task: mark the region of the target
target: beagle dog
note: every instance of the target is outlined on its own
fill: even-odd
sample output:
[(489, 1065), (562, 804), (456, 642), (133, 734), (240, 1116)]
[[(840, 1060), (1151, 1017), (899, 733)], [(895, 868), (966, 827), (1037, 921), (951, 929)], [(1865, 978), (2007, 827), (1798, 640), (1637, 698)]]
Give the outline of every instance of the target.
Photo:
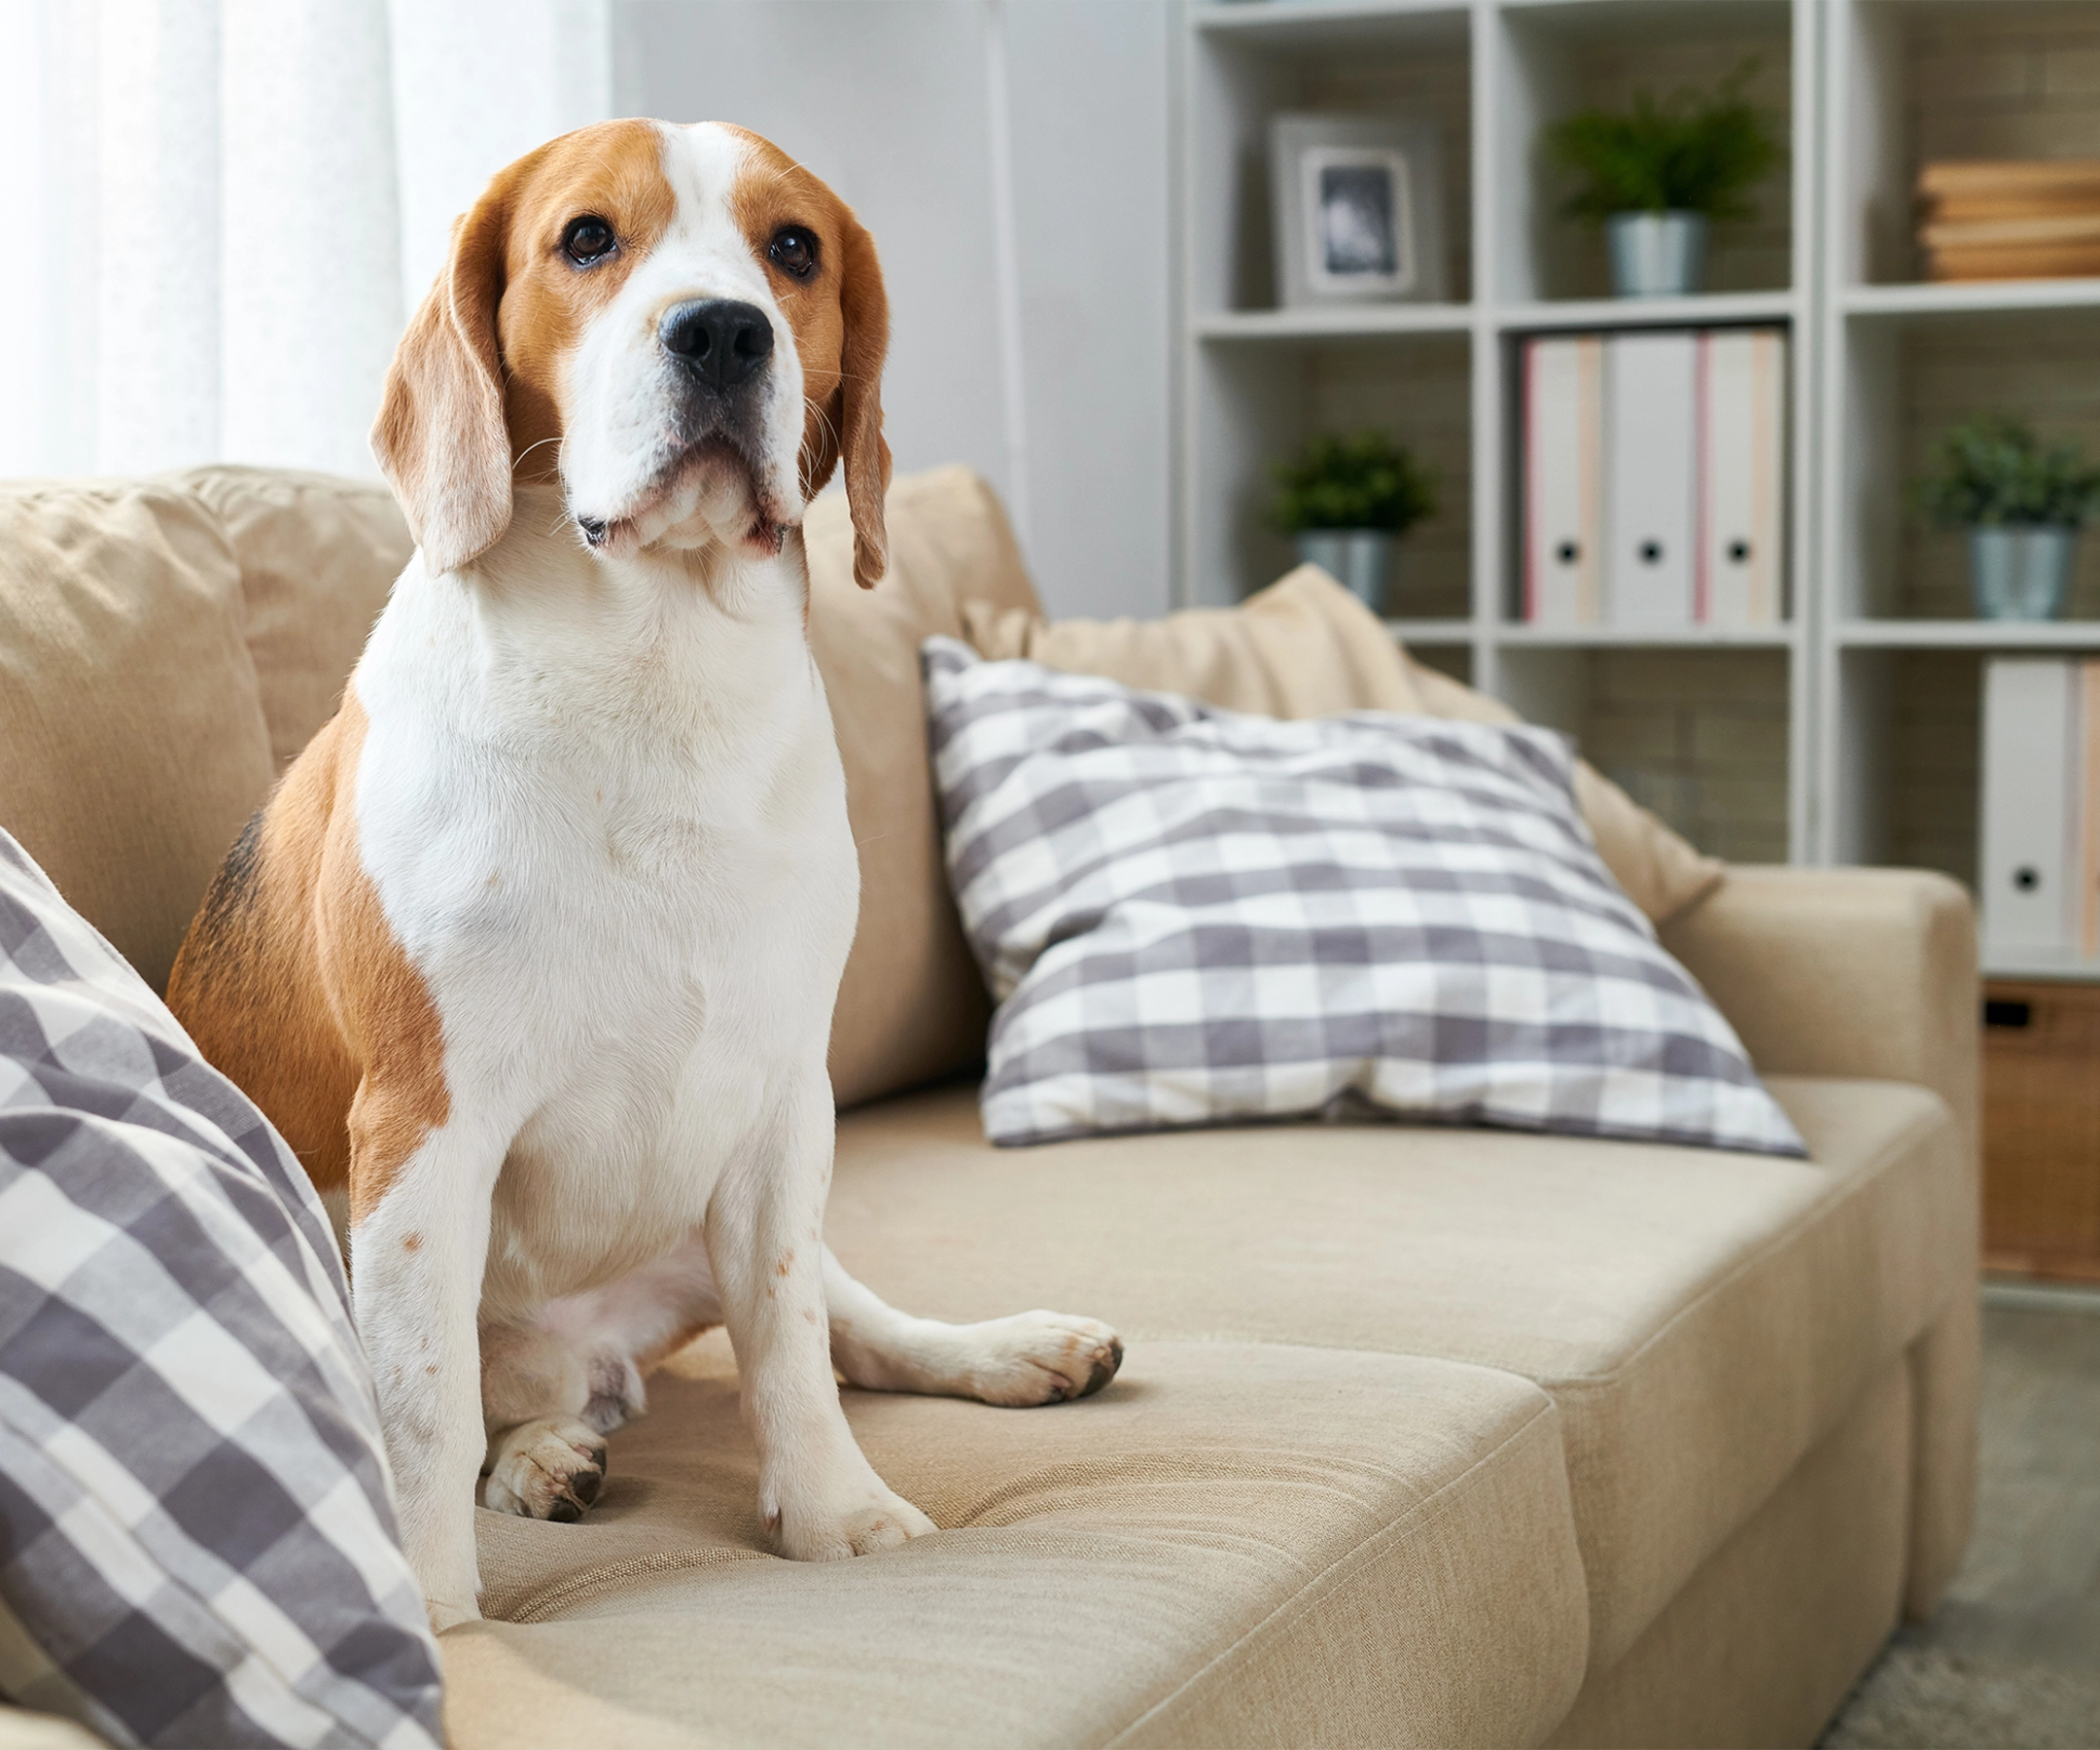
[(168, 999), (206, 1056), (256, 1099), (304, 1163), (347, 1241), (356, 1320), (371, 1360), (405, 1547), (438, 1627), (477, 1615), (472, 1507), (572, 1521), (599, 1492), (608, 1432), (643, 1410), (648, 1367), (704, 1328), (725, 1323), (738, 1359), (765, 1522), (784, 1556), (817, 1560), (881, 1550), (934, 1528), (873, 1472), (843, 1418), (834, 1368), (852, 1384), (1032, 1406), (1097, 1391), (1121, 1363), (1117, 1337), (1099, 1321), (1039, 1311), (960, 1327), (898, 1313), (845, 1273), (822, 1236), (836, 1125), (825, 1058), (833, 1005), (858, 916), (858, 872), (835, 734), (807, 637), (809, 587), (799, 525), (809, 501), (842, 466), (861, 586), (885, 573), (884, 286), (870, 235), (826, 186), (770, 144), (735, 126), (619, 121), (562, 136), (503, 171), (454, 231), (448, 264), (408, 327), (389, 374), (372, 445), (418, 540), (339, 706), (231, 850), (184, 942)]

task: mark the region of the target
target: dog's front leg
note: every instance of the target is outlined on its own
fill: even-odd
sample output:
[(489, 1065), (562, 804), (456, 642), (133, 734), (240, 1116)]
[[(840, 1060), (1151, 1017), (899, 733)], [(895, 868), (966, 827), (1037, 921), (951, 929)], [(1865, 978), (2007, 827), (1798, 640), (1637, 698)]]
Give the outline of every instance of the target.
[(929, 1519), (888, 1488), (862, 1455), (845, 1419), (831, 1364), (823, 1278), (822, 1220), (830, 1174), (834, 1120), (829, 1085), (820, 1066), (813, 1082), (797, 1091), (780, 1117), (776, 1144), (732, 1170), (711, 1198), (705, 1228), (706, 1248), (740, 1371), (744, 1409), (757, 1448), (762, 1514), (783, 1554), (794, 1559), (828, 1559), (873, 1552), (934, 1529)]
[(489, 1240), (492, 1195), (508, 1140), (458, 1118), (423, 1135), (390, 1174), (384, 1172), (389, 1138), (400, 1135), (367, 1087), (352, 1109), (351, 1281), (356, 1323), (373, 1367), (380, 1420), (395, 1484), (402, 1544), (436, 1628), (477, 1616), (478, 1576), (473, 1537), (474, 1489), (486, 1444), (480, 1402), (477, 1318)]

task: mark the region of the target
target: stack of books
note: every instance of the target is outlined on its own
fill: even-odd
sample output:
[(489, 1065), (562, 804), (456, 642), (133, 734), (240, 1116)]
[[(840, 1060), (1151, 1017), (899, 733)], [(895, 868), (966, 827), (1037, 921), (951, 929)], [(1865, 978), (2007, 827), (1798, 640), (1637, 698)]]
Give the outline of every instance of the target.
[(1537, 337), (1523, 342), (1523, 618), (1544, 628), (1599, 625), (1655, 632), (1705, 625), (1750, 627), (1776, 625), (1782, 616), (1787, 402), (1787, 333), (1774, 328)]
[(1939, 281), (2100, 276), (2100, 159), (1945, 161), (1926, 163), (1917, 178), (1922, 216), (1918, 236), (1927, 260), (1928, 278)]
[(2100, 659), (1996, 658), (1986, 664), (1982, 727), (1980, 858), (1984, 941), (1989, 950), (2100, 957)]

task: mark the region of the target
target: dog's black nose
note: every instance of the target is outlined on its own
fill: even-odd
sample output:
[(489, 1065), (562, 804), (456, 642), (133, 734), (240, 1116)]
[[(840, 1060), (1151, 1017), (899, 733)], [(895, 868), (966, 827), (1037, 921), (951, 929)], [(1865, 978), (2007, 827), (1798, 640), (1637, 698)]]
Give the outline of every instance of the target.
[(713, 298), (685, 302), (670, 308), (659, 325), (659, 338), (665, 350), (716, 389), (729, 389), (747, 380), (763, 367), (773, 347), (773, 332), (766, 315), (753, 304), (730, 299)]

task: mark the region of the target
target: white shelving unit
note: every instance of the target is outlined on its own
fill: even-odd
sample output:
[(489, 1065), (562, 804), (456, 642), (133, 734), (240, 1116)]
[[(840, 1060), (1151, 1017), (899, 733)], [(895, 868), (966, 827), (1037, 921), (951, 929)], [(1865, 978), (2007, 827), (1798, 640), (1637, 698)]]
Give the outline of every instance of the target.
[[(1992, 650), (2100, 651), (2100, 559), (2064, 623), (2012, 627), (1961, 618), (1959, 541), (1917, 529), (1905, 491), (1937, 433), (1965, 413), (2005, 408), (2100, 445), (2100, 281), (1916, 284), (1909, 188), (1922, 158), (2100, 155), (2100, 7), (2089, 0), (1187, 0), (1181, 45), (1178, 596), (1186, 604), (1229, 604), (1282, 573), (1291, 554), (1259, 521), (1272, 465), (1314, 431), (1382, 427), (1412, 446), (1441, 476), (1441, 511), (1404, 542), (1392, 630), (1420, 655), (1574, 734), (1637, 795), (1724, 856), (1926, 863), (1974, 876), (1975, 712), (1981, 659)], [(1540, 631), (1515, 620), (1516, 342), (1531, 332), (1754, 324), (1790, 330), (1788, 617), (1759, 632)], [(1594, 232), (1558, 219), (1559, 187), (1535, 147), (1541, 126), (1577, 106), (1716, 81), (1751, 58), (1754, 96), (1785, 119), (1789, 159), (1758, 194), (1759, 217), (1716, 233), (1707, 295), (1664, 301), (1610, 298)], [(1445, 134), (1449, 303), (1287, 310), (1275, 307), (1265, 163), (1268, 118), (1279, 109), (1382, 110), (1433, 116)], [(2100, 967), (2051, 962), (2049, 976), (2100, 976)]]

